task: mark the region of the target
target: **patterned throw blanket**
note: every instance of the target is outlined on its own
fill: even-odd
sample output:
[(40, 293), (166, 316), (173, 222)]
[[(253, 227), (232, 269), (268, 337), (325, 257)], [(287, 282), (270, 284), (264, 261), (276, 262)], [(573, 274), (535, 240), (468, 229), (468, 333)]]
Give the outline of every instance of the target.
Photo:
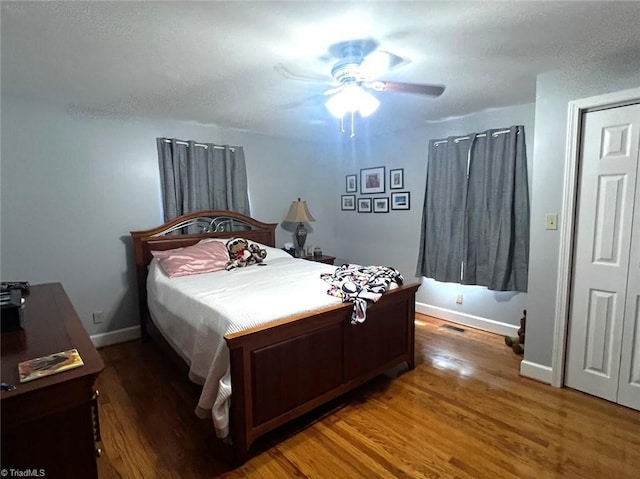
[(322, 273), (320, 277), (331, 285), (327, 294), (342, 298), (343, 303), (349, 301), (354, 303), (351, 324), (363, 323), (366, 318), (366, 310), (369, 305), (378, 301), (384, 292), (386, 292), (392, 282), (403, 285), (403, 277), (396, 269), (383, 266), (364, 266), (353, 264), (343, 264), (333, 273)]

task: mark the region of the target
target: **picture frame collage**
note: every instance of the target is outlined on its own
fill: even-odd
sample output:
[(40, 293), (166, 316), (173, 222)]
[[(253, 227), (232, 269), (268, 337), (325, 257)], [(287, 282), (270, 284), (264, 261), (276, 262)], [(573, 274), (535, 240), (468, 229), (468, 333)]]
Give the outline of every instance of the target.
[(404, 168), (390, 169), (388, 178), (389, 196), (381, 196), (365, 197), (356, 195), (380, 195), (386, 193), (387, 178), (385, 166), (360, 169), (360, 175), (354, 174), (346, 175), (345, 190), (347, 194), (341, 195), (341, 211), (356, 211), (360, 213), (387, 213), (391, 210), (410, 210), (410, 191), (394, 191), (404, 189)]

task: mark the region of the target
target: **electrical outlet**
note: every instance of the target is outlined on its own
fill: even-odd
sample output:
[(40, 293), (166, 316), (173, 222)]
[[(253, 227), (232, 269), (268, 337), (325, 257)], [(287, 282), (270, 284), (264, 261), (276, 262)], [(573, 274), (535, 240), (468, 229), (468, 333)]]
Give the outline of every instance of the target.
[(458, 293), (456, 297), (456, 303), (458, 304), (462, 304), (463, 302), (463, 295), (462, 293)]
[(103, 312), (101, 311), (97, 311), (93, 313), (93, 323), (95, 324), (99, 324), (103, 322)]

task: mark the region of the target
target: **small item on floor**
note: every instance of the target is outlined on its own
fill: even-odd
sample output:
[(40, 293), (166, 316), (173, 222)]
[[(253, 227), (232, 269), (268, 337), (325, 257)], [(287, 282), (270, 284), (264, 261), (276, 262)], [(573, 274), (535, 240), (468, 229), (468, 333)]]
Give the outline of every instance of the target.
[(505, 344), (510, 347), (511, 347), (514, 352), (515, 353), (520, 355), (524, 353), (525, 345), (524, 347), (525, 340), (526, 318), (526, 310), (523, 311), (523, 316), (520, 320), (521, 327), (518, 329), (516, 337), (505, 336)]

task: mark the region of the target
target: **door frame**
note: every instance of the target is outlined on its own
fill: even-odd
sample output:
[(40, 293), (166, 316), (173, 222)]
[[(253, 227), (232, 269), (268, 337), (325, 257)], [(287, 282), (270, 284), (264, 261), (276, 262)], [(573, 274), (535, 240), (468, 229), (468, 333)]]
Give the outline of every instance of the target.
[(578, 169), (580, 158), (580, 142), (582, 131), (584, 114), (592, 111), (623, 106), (640, 103), (640, 87), (612, 93), (595, 96), (569, 102), (568, 109), (567, 132), (563, 194), (563, 201), (560, 219), (560, 244), (555, 315), (555, 326), (552, 359), (552, 385), (556, 387), (564, 386), (567, 337), (568, 333), (571, 293), (577, 194), (578, 190)]

